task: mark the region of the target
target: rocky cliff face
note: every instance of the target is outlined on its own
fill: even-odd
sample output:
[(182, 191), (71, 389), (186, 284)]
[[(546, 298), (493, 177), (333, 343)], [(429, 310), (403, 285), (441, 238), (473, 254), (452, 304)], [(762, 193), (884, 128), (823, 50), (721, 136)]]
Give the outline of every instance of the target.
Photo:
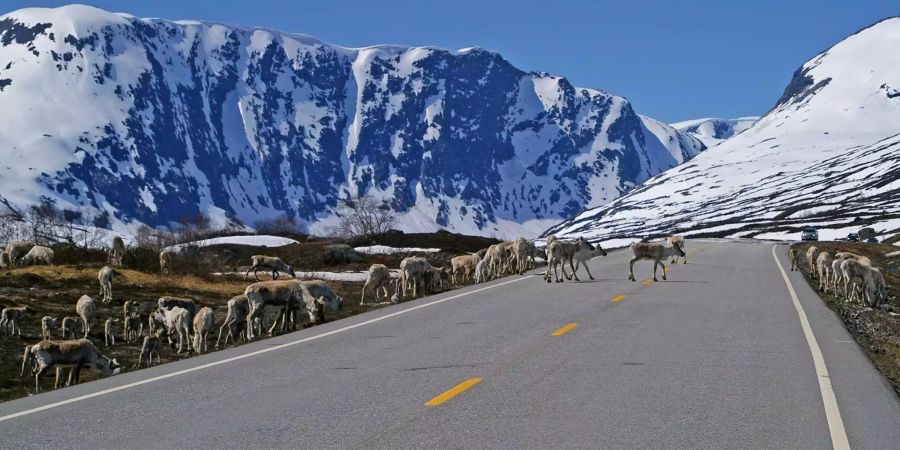
[(565, 78), (521, 71), (494, 52), (474, 48), (457, 51), (389, 46), (347, 49), (306, 36), (203, 22), (142, 19), (83, 6), (70, 6), (54, 9), (23, 9), (0, 18), (0, 160), (0, 202), (15, 210), (41, 202), (80, 212), (84, 220), (119, 228), (138, 222), (161, 227), (189, 216), (206, 214), (219, 222), (238, 221), (251, 226), (258, 221), (288, 214), (313, 233), (331, 225), (339, 198), (367, 193), (383, 199), (398, 215), (400, 228), (416, 232), (444, 228), (460, 232), (504, 236), (537, 234), (548, 226), (587, 208), (605, 204), (648, 178), (693, 157), (705, 148), (701, 142), (668, 126), (639, 116), (626, 100), (599, 90), (574, 87)]

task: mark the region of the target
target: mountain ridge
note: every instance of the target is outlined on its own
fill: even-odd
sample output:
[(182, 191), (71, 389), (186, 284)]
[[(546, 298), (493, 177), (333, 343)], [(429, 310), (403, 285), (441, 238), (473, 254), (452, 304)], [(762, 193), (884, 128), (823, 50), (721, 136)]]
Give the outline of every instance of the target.
[(590, 209), (546, 231), (564, 236), (585, 235), (598, 240), (612, 239), (624, 243), (645, 236), (660, 236), (672, 233), (713, 237), (796, 238), (795, 232), (804, 226), (819, 226), (821, 239), (834, 239), (867, 225), (884, 234), (900, 229), (900, 169), (900, 97), (897, 93), (900, 82), (900, 58), (893, 49), (900, 45), (900, 16), (880, 21), (850, 36), (802, 64), (771, 111), (741, 133), (704, 152), (687, 163), (652, 178), (639, 187), (605, 206)]
[(0, 202), (13, 210), (42, 202), (85, 213), (83, 220), (122, 230), (139, 223), (168, 227), (187, 216), (208, 215), (217, 223), (257, 221), (289, 215), (306, 231), (323, 233), (335, 224), (339, 199), (367, 193), (384, 200), (398, 215), (398, 227), (410, 231), (432, 231), (442, 228), (463, 233), (506, 236), (531, 235), (585, 208), (604, 204), (648, 178), (699, 154), (706, 147), (698, 140), (638, 115), (627, 100), (601, 90), (575, 87), (563, 77), (518, 69), (496, 52), (473, 47), (458, 50), (384, 45), (355, 48), (339, 47), (307, 35), (208, 22), (147, 19), (76, 5), (53, 9), (31, 8), (0, 16), (0, 57), (11, 62), (0, 73), (0, 119), (16, 132), (0, 132), (0, 150), (8, 164), (0, 168)]

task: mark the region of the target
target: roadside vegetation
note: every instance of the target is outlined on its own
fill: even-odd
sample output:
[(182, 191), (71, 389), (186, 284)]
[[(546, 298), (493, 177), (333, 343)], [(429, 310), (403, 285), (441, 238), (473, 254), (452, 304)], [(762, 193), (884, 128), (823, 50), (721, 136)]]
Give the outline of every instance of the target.
[[(34, 382), (27, 369), (25, 377), (20, 377), (24, 346), (41, 341), (41, 318), (48, 315), (56, 318), (75, 317), (75, 303), (80, 296), (88, 295), (94, 298), (98, 307), (97, 319), (89, 337), (105, 356), (117, 359), (125, 371), (135, 370), (142, 342), (124, 342), (123, 303), (135, 300), (147, 335), (147, 315), (157, 308), (157, 299), (162, 296), (186, 297), (213, 309), (216, 323), (209, 339), (209, 350), (213, 352), (219, 328), (225, 318), (227, 301), (257, 280), (244, 277), (252, 255), (261, 254), (280, 257), (298, 272), (333, 272), (366, 271), (373, 264), (384, 264), (394, 269), (411, 253), (361, 254), (353, 251), (353, 246), (373, 245), (438, 248), (439, 252), (417, 253), (435, 266), (448, 266), (452, 256), (479, 250), (500, 241), (487, 238), (466, 236), (444, 232), (413, 234), (390, 231), (382, 234), (345, 239), (309, 236), (273, 226), (267, 231), (294, 239), (297, 243), (279, 247), (261, 247), (233, 244), (211, 245), (202, 247), (186, 246), (179, 254), (171, 271), (165, 274), (160, 273), (159, 250), (173, 244), (219, 236), (202, 222), (185, 223), (178, 234), (146, 229), (137, 235), (135, 244), (128, 247), (121, 267), (117, 267), (112, 290), (113, 301), (102, 303), (99, 295), (98, 270), (107, 264), (108, 236), (94, 236), (90, 230), (70, 240), (48, 232), (59, 227), (46, 227), (40, 236), (18, 228), (19, 234), (6, 236), (10, 240), (36, 240), (55, 251), (54, 265), (29, 266), (0, 271), (0, 307), (27, 306), (33, 311), (22, 321), (22, 336), (0, 336), (0, 402), (32, 394)], [(331, 321), (374, 309), (359, 305), (363, 281), (328, 280), (327, 285), (338, 295), (344, 298), (343, 308), (337, 313), (326, 312), (326, 320)], [(115, 345), (104, 346), (104, 321), (109, 318), (118, 319), (114, 327)], [(194, 356), (196, 352), (180, 355), (164, 344), (161, 353), (162, 363)], [(47, 389), (54, 383), (50, 375), (41, 383)], [(84, 370), (81, 382), (93, 379), (93, 375)], [(51, 339), (62, 338), (58, 329), (51, 332)], [(27, 227), (29, 223), (12, 220), (20, 227)], [(271, 277), (260, 272), (259, 280), (267, 280)], [(303, 319), (298, 325), (303, 327), (311, 326)], [(76, 330), (76, 338), (81, 336), (80, 322)], [(238, 235), (235, 229), (223, 234)]]

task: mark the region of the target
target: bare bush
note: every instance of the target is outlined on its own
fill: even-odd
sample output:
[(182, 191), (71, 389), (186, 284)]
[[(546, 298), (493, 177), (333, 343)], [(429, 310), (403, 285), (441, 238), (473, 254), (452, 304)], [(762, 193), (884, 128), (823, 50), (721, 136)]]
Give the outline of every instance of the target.
[(42, 204), (30, 207), (24, 212), (10, 210), (0, 215), (0, 242), (26, 241), (48, 246), (63, 243), (85, 249), (102, 248), (107, 238), (106, 230), (81, 225), (85, 220), (91, 220), (79, 212), (70, 210), (61, 210), (50, 204)]
[(377, 199), (373, 196), (366, 194), (353, 199), (341, 199), (337, 214), (340, 219), (335, 231), (336, 234), (343, 237), (372, 239), (387, 232), (394, 226), (396, 219), (395, 215), (389, 204), (385, 201)]
[(163, 230), (152, 228), (146, 225), (140, 225), (137, 229), (134, 236), (134, 243), (139, 248), (148, 249), (157, 252), (168, 246), (176, 244), (176, 238), (173, 233)]
[(176, 238), (176, 243), (184, 243), (196, 241), (213, 237), (222, 232), (222, 230), (214, 229), (208, 216), (201, 214), (195, 216), (185, 217), (180, 220), (177, 228), (174, 233)]

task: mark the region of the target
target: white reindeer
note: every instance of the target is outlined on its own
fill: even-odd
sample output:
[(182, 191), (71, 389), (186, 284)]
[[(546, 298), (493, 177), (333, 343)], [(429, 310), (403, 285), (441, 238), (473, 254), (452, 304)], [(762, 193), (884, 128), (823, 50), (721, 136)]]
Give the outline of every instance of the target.
[(98, 279), (100, 286), (100, 293), (101, 301), (105, 303), (112, 301), (112, 283), (115, 271), (112, 267), (104, 266), (98, 273)]
[(193, 320), (194, 338), (194, 350), (200, 354), (202, 347), (202, 352), (206, 352), (208, 348), (207, 338), (214, 325), (214, 314), (212, 309), (208, 307), (202, 307), (197, 313)]

